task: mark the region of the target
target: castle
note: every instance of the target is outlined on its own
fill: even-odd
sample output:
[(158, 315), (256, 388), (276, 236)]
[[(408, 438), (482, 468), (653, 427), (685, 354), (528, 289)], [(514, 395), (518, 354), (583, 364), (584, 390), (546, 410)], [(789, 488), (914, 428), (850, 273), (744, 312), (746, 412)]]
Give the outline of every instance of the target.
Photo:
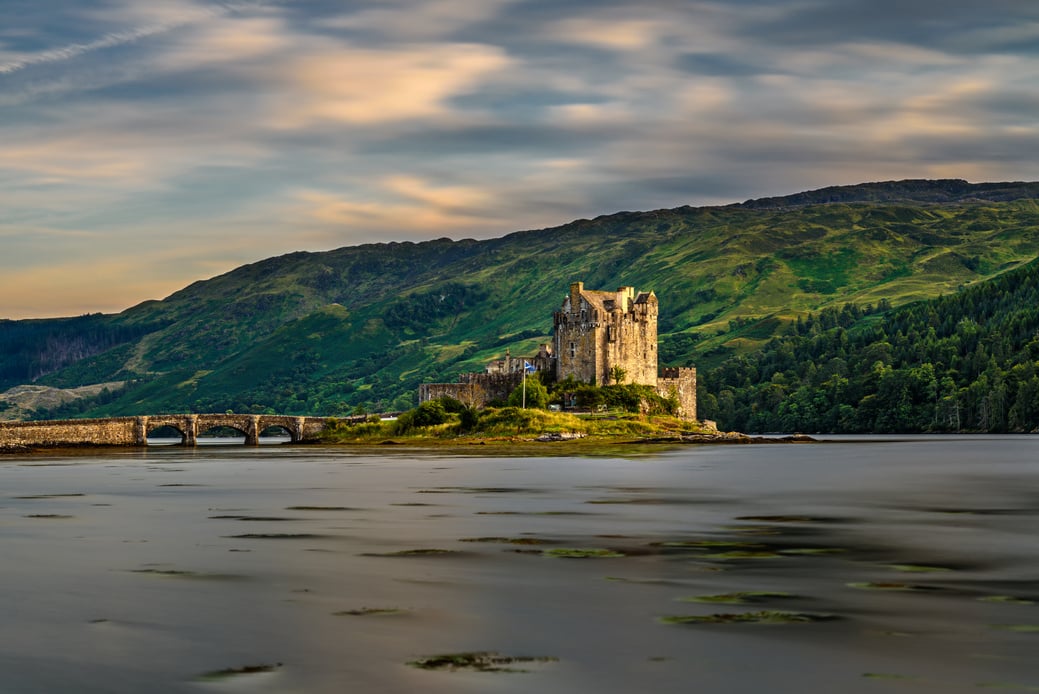
[(491, 361), (483, 373), (462, 373), (456, 383), (422, 384), (419, 389), (419, 402), (449, 396), (475, 406), (494, 400), (503, 400), (520, 384), (527, 364), (560, 380), (570, 377), (582, 382), (599, 385), (629, 383), (653, 386), (662, 397), (677, 397), (680, 417), (696, 419), (696, 368), (666, 368), (658, 373), (657, 342), (658, 299), (652, 291), (636, 293), (635, 288), (624, 286), (614, 292), (585, 289), (582, 282), (573, 282), (559, 310), (553, 314), (554, 343), (541, 345), (538, 354), (527, 357), (512, 357), (508, 349), (504, 359)]

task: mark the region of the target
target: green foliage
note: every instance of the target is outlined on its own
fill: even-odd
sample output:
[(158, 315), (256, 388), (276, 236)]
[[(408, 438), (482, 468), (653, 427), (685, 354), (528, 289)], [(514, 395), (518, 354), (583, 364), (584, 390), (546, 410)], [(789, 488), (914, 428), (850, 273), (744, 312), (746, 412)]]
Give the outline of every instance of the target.
[[(44, 320), (0, 320), (0, 392), (15, 385), (28, 383), (76, 363), (88, 360), (117, 347), (138, 339), (163, 327), (159, 324), (127, 324), (115, 317), (98, 314), (89, 314), (78, 317)], [(108, 377), (120, 371), (126, 357), (126, 352), (120, 352), (121, 360), (106, 364), (98, 371), (94, 380), (89, 380), (93, 375), (89, 369), (83, 374), (86, 378), (81, 384), (115, 380)]]
[(552, 399), (558, 402), (563, 393), (573, 393), (576, 397), (576, 403), (579, 408), (595, 410), (602, 406), (612, 410), (617, 409), (632, 413), (665, 414), (675, 415), (679, 406), (676, 393), (667, 398), (660, 396), (652, 386), (637, 384), (598, 386), (581, 383), (568, 376), (568, 379), (554, 384), (552, 391)]
[(462, 412), (468, 407), (460, 401), (450, 396), (445, 396), (438, 399), (438, 401), (446, 412), (457, 414)]
[(849, 305), (798, 320), (792, 334), (772, 340), (758, 353), (730, 358), (718, 368), (700, 373), (700, 412), (702, 417), (716, 419), (723, 428), (750, 431), (858, 432), (1035, 431), (1039, 421), (1039, 263), (1033, 262), (953, 295), (892, 309), (878, 316)]
[(448, 421), (449, 415), (440, 399), (422, 402), (417, 408), (400, 414), (397, 419), (394, 426), (394, 432), (400, 434), (411, 433), (414, 429), (441, 425)]
[(418, 332), (427, 332), (438, 321), (445, 318), (454, 318), (469, 306), (477, 305), (487, 298), (487, 289), (453, 282), (441, 285), (433, 291), (415, 293), (390, 304), (384, 315), (384, 320), (387, 326), (393, 328), (403, 328)]
[(459, 413), (459, 419), (458, 432), (465, 433), (471, 432), (477, 429), (479, 425), (479, 412), (475, 407), (465, 406)]
[(519, 407), (523, 406), (524, 398), (526, 407), (544, 409), (548, 406), (549, 398), (548, 390), (538, 378), (527, 377), (524, 383), (514, 389), (507, 399), (508, 406), (515, 407)]
[(507, 407), (503, 408), (489, 408), (480, 415), (477, 432), (486, 435), (503, 435), (508, 436), (526, 434), (584, 432), (588, 429), (583, 421), (572, 415), (536, 409), (523, 409), (516, 407)]

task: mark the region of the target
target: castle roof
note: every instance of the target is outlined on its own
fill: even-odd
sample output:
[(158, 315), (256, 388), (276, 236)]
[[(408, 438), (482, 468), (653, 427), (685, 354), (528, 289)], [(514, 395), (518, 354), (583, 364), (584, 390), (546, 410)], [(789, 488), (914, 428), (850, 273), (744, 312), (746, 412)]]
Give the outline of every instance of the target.
[(656, 299), (655, 295), (653, 291), (648, 292), (640, 292), (635, 300), (635, 304), (648, 303), (651, 298)]
[(622, 299), (621, 310), (627, 310), (633, 304), (645, 304), (656, 300), (654, 291), (641, 292), (636, 296), (633, 289), (629, 287), (622, 287), (615, 291), (591, 290), (585, 289), (580, 285), (580, 296), (591, 308), (600, 310), (607, 314), (618, 308), (618, 298), (627, 295), (627, 300)]
[(616, 293), (612, 292), (596, 290), (581, 290), (581, 297), (592, 307), (608, 312), (613, 310), (616, 297)]

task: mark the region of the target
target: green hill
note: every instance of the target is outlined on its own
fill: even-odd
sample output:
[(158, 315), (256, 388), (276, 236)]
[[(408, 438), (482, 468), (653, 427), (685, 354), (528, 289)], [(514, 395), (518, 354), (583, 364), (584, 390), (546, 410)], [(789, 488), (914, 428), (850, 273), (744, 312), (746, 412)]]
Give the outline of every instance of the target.
[(39, 321), (0, 321), (0, 389), (31, 382), (63, 388), (125, 380), (129, 385), (103, 402), (80, 398), (62, 410), (37, 412), (37, 416), (122, 414), (171, 411), (269, 411), (332, 415), (360, 406), (376, 411), (411, 407), (420, 381), (453, 380), (458, 371), (477, 369), (510, 346), (514, 352), (531, 351), (548, 338), (552, 315), (571, 281), (581, 280), (594, 289), (628, 285), (656, 291), (661, 300), (661, 361), (668, 365), (696, 364), (704, 372), (736, 354), (751, 354), (795, 325), (798, 317), (845, 304), (897, 306), (941, 295), (996, 276), (1039, 256), (1039, 183), (968, 184), (962, 181), (900, 181), (829, 189), (726, 206), (620, 213), (541, 230), (518, 232), (498, 239), (372, 244), (319, 253), (295, 253), (251, 264), (115, 315)]
[(778, 337), (754, 354), (735, 356), (700, 378), (702, 416), (718, 418), (725, 426), (743, 431), (860, 432), (933, 432), (940, 431), (1031, 432), (1039, 428), (1039, 264), (1038, 260), (952, 295), (915, 303), (874, 316), (865, 316), (853, 306), (826, 310), (797, 323), (791, 334)]

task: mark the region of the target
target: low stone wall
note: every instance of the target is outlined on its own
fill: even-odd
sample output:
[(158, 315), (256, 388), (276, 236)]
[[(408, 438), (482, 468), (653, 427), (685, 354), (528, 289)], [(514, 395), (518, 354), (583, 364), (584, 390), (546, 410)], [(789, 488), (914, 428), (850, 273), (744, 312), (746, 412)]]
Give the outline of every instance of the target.
[(521, 371), (514, 373), (466, 373), (460, 374), (458, 383), (428, 383), (419, 385), (419, 403), (446, 397), (451, 397), (471, 406), (482, 407), (493, 400), (506, 400), (513, 390), (521, 384), (523, 375)]
[(141, 417), (124, 417), (117, 418), (44, 421), (10, 422), (0, 423), (0, 448), (72, 447), (77, 446), (136, 446), (142, 435)]

